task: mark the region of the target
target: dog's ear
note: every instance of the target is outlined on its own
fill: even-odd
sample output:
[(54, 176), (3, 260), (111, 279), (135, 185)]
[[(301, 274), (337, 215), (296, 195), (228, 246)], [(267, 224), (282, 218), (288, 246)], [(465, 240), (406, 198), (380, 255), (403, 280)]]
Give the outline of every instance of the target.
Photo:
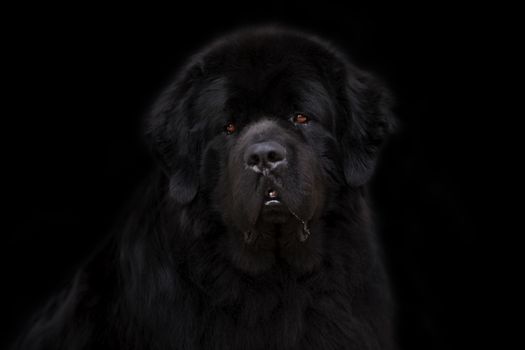
[[(185, 69), (171, 85), (167, 87), (155, 103), (146, 120), (146, 140), (154, 156), (160, 163), (169, 180), (169, 191), (172, 198), (179, 204), (186, 204), (192, 201), (196, 196), (199, 186), (198, 176), (199, 172), (198, 166), (200, 150), (199, 143), (199, 138), (191, 133), (192, 127), (191, 106), (194, 84), (202, 72), (198, 66), (193, 66)], [(183, 132), (189, 130), (191, 132)]]
[(346, 181), (350, 186), (357, 187), (364, 185), (373, 174), (379, 150), (386, 137), (394, 131), (396, 122), (392, 112), (392, 98), (386, 87), (377, 78), (350, 65), (346, 65), (339, 71), (340, 91), (339, 99), (342, 103), (342, 111), (345, 115), (345, 124), (339, 131), (344, 163), (344, 172)]

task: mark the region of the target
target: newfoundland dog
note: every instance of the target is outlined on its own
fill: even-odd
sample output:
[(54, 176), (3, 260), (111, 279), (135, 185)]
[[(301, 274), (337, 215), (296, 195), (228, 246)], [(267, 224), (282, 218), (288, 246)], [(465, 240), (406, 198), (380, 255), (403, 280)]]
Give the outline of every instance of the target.
[(381, 145), (393, 127), (389, 94), (377, 79), (352, 65), (342, 52), (320, 38), (277, 27), (251, 28), (220, 38), (190, 58), (148, 113), (145, 133), (159, 167), (139, 193), (137, 203), (114, 235), (85, 263), (68, 288), (41, 311), (15, 346), (22, 349), (337, 349), (391, 349), (393, 345), (391, 298), (365, 198), (365, 185), (372, 174)]

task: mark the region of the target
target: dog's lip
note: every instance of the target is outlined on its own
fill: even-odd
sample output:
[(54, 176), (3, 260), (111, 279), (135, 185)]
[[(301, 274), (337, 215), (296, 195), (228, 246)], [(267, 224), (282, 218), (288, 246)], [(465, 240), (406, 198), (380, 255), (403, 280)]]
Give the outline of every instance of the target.
[(282, 202), (280, 200), (276, 199), (271, 199), (264, 202), (265, 207), (266, 206), (275, 206), (282, 205)]

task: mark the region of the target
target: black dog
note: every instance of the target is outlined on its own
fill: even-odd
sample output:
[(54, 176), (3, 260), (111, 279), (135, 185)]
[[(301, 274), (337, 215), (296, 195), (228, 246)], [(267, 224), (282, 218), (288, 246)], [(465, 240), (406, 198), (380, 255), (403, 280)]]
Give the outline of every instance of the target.
[(375, 78), (351, 65), (342, 53), (320, 39), (280, 28), (260, 28), (238, 32), (213, 43), (191, 59), (159, 99), (148, 118), (147, 136), (160, 167), (139, 196), (139, 203), (119, 232), (77, 273), (71, 287), (44, 309), (17, 347), (27, 349), (391, 349), (393, 341), (389, 289), (372, 233), (363, 187), (371, 175), (380, 147), (393, 125), (387, 92)]

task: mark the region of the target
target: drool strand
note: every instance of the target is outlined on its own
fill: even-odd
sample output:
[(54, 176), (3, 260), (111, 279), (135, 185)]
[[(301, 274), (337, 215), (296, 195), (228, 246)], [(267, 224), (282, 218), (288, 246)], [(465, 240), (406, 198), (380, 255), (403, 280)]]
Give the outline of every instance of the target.
[(302, 242), (306, 241), (309, 237), (311, 233), (307, 225), (307, 222), (301, 218), (291, 210), (288, 207), (288, 209), (293, 216), (295, 217), (302, 223), (303, 227), (303, 232), (300, 232), (299, 235), (299, 240)]

